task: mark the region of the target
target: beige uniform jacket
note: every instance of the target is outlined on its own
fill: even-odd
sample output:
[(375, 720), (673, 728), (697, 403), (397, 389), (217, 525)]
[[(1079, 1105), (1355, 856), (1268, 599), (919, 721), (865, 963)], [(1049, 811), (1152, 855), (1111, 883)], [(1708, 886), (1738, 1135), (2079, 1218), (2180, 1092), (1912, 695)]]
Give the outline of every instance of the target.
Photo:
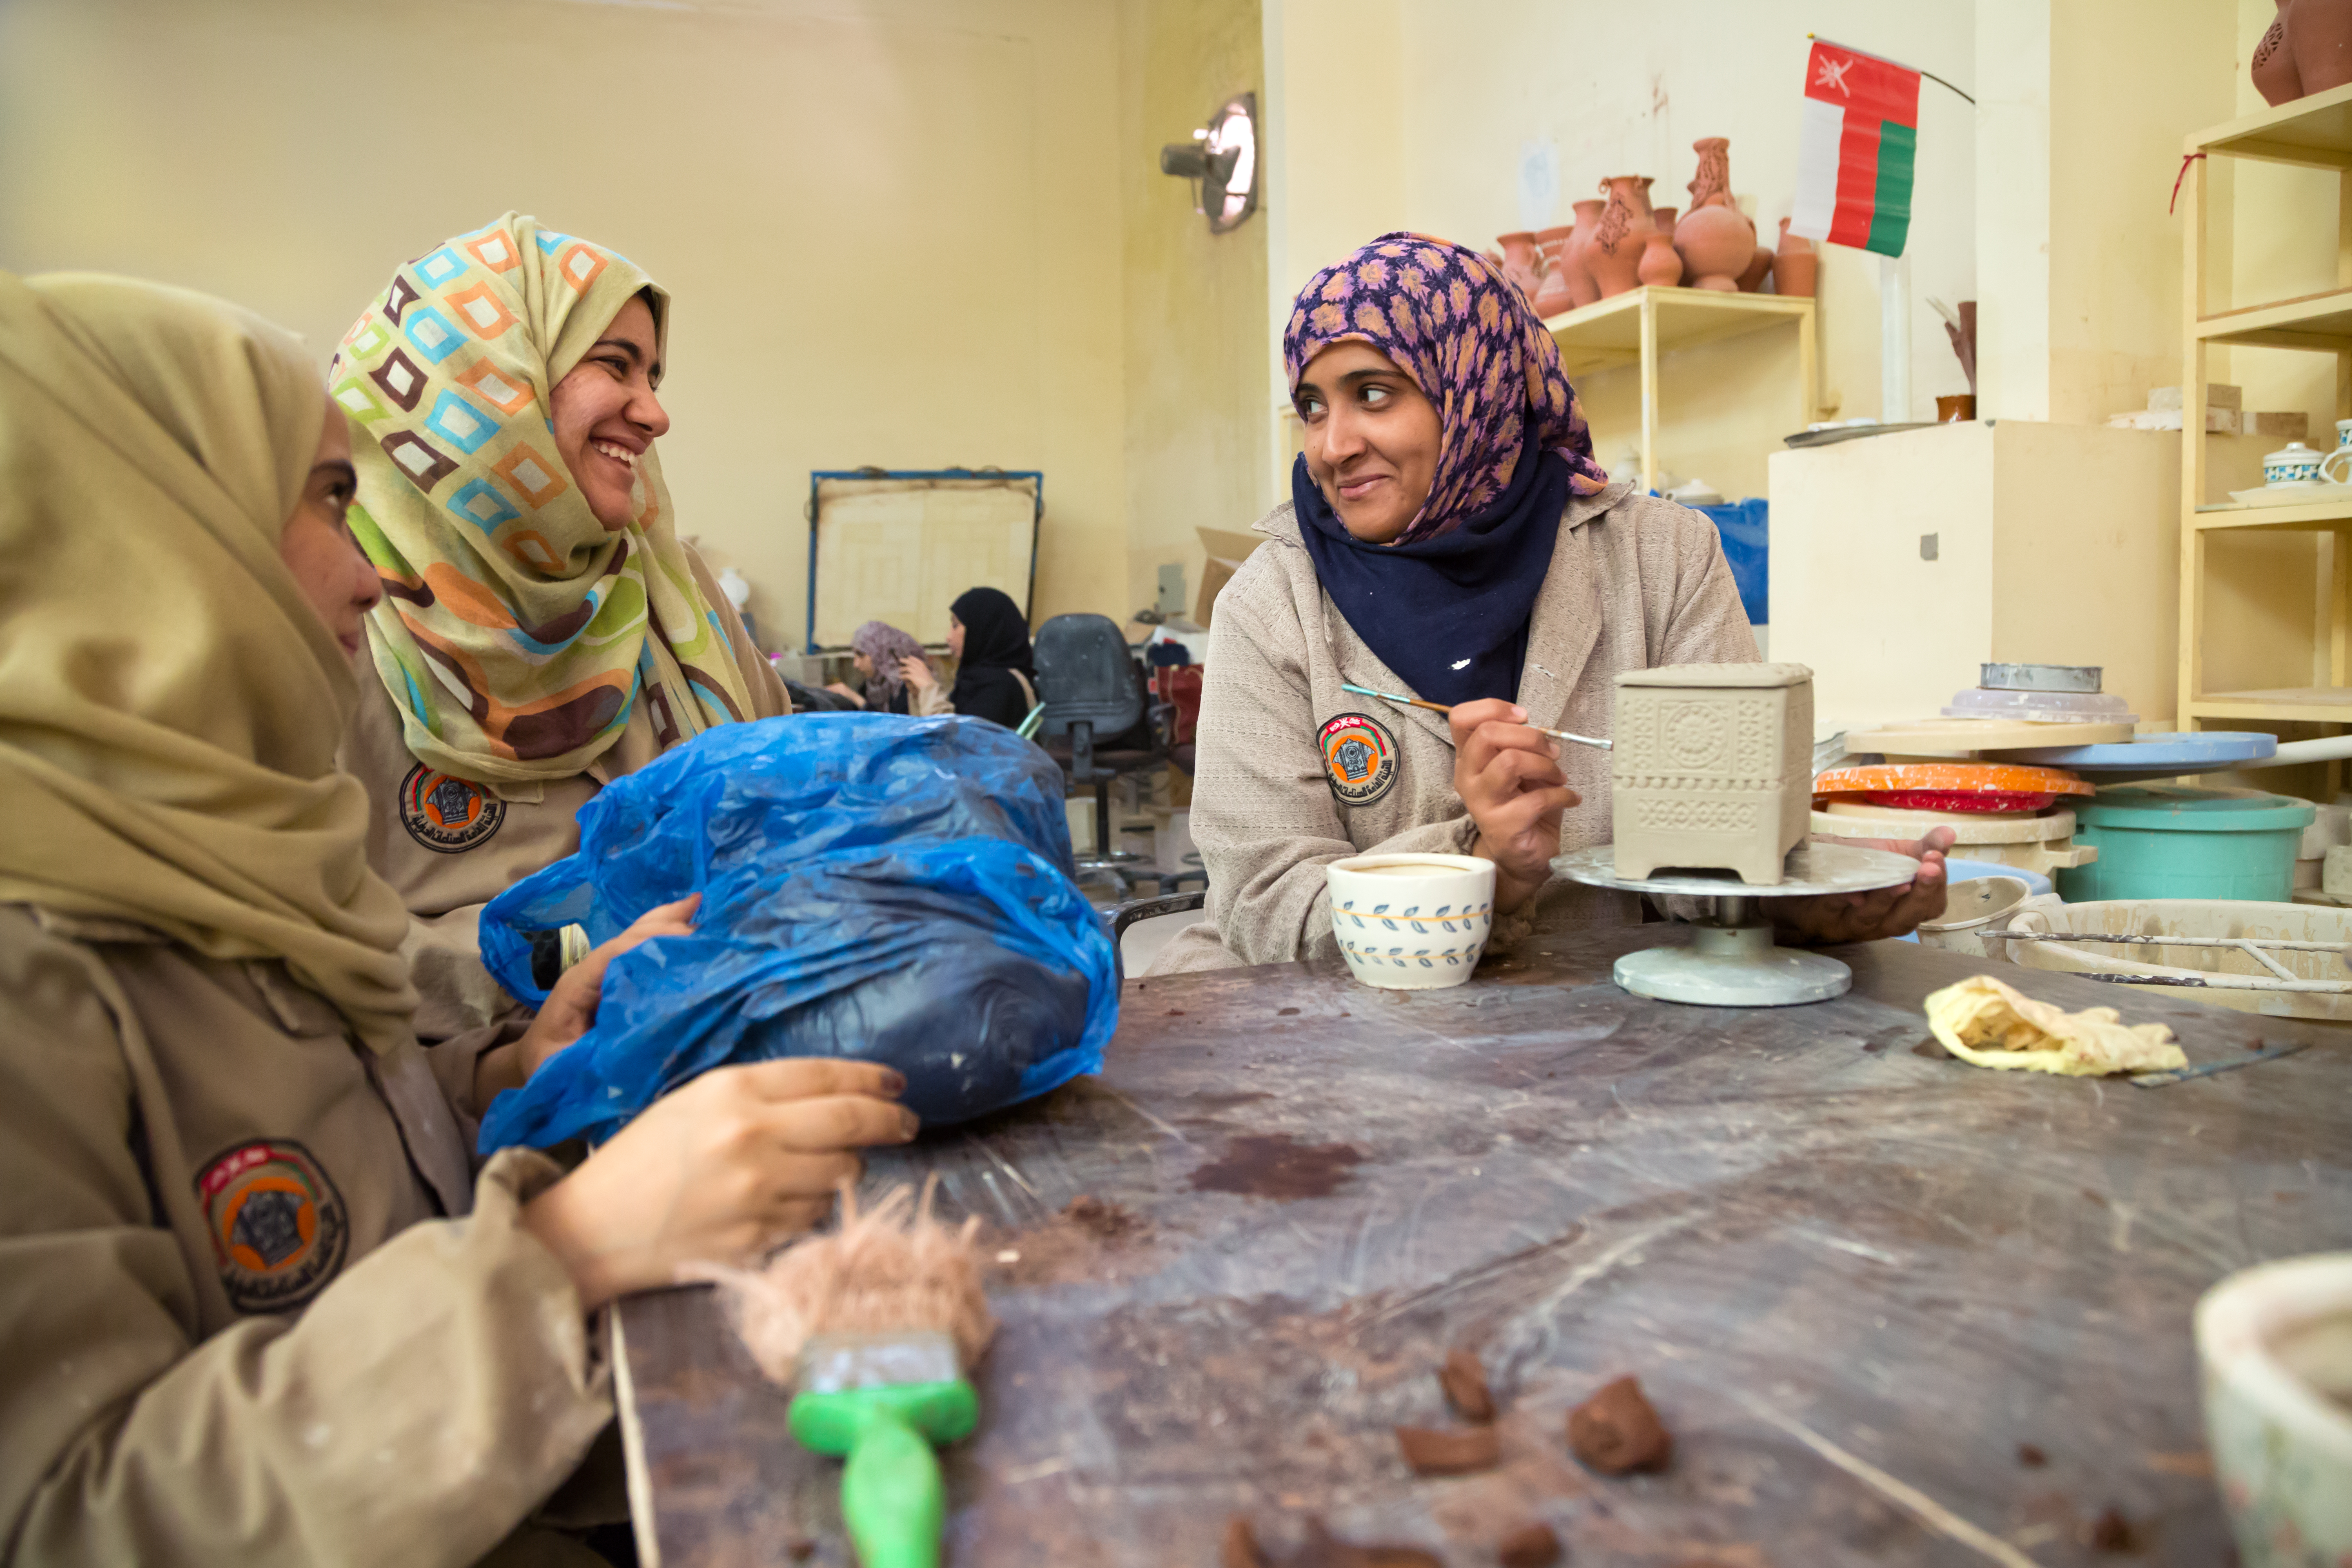
[[(371, 800), (368, 853), (371, 866), (400, 893), (413, 918), (405, 951), (420, 996), (415, 1033), (430, 1044), (509, 1015), (518, 1005), (493, 979), (478, 956), (478, 922), (482, 906), (511, 885), (576, 851), (580, 841), (575, 814), (604, 785), (650, 763), (660, 753), (645, 705), (639, 703), (619, 740), (582, 774), (551, 783), (480, 784), (438, 773), (415, 758), (405, 747), (399, 709), (379, 680), (362, 678), (360, 710), (339, 759), (341, 769), (362, 779)], [(793, 711), (782, 680), (751, 640), (698, 554), (688, 546), (688, 557), (705, 598), (716, 610), (754, 700), (754, 718), (774, 718)]]
[[(509, 1151), (475, 1176), (468, 1166), (470, 1074), (480, 1039), (456, 1040), (434, 1060), (412, 1044), (381, 1058), (350, 1037), (338, 1013), (273, 963), (211, 962), (133, 924), (79, 920), (0, 904), (0, 1560), (11, 1564), (446, 1565), (598, 1561), (563, 1537), (522, 1522), (572, 1475), (611, 1415), (608, 1377), (565, 1269), (518, 1224), (519, 1205), (557, 1174), (544, 1155)], [(460, 1091), (454, 1108), (435, 1079), (443, 1070)]]
[[(1217, 598), (1200, 714), (1191, 827), (1210, 879), (1204, 920), (1172, 941), (1151, 968), (1156, 973), (1339, 955), (1329, 921), (1325, 865), (1367, 851), (1467, 853), (1476, 829), (1453, 786), (1454, 752), (1444, 716), (1343, 692), (1343, 682), (1402, 694), (1406, 686), (1357, 636), (1323, 590), (1287, 504), (1255, 525), (1272, 542), (1255, 550)], [(1759, 654), (1714, 526), (1705, 515), (1663, 500), (1639, 496), (1622, 479), (1593, 497), (1570, 500), (1533, 617), (1517, 700), (1538, 724), (1604, 738), (1612, 732), (1615, 675), (1665, 664), (1754, 661)], [(1519, 917), (1497, 922), (1493, 945), (1504, 948), (1535, 924), (1591, 923), (1639, 918), (1636, 900), (1552, 879)], [(1560, 765), (1582, 800), (1563, 819), (1563, 852), (1609, 841), (1612, 801), (1608, 752), (1564, 744)]]

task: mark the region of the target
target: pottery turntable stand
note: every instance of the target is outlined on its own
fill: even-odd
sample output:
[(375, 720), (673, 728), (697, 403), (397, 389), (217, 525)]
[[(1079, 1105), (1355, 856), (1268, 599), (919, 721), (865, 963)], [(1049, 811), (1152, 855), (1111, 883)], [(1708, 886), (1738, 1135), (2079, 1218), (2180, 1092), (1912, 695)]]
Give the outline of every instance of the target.
[(1693, 926), (1690, 945), (1659, 945), (1618, 957), (1612, 973), (1617, 984), (1636, 995), (1699, 1005), (1763, 1007), (1825, 1001), (1846, 994), (1853, 981), (1849, 966), (1826, 955), (1779, 947), (1757, 901), (1765, 899), (1865, 892), (1908, 884), (1918, 873), (1919, 862), (1899, 853), (1838, 845), (1801, 846), (1788, 854), (1780, 884), (1748, 886), (1729, 871), (1685, 871), (1631, 879), (1616, 875), (1613, 847), (1603, 845), (1564, 855), (1551, 862), (1556, 873), (1580, 883), (1658, 896), (1695, 896), (1708, 904), (1708, 919)]

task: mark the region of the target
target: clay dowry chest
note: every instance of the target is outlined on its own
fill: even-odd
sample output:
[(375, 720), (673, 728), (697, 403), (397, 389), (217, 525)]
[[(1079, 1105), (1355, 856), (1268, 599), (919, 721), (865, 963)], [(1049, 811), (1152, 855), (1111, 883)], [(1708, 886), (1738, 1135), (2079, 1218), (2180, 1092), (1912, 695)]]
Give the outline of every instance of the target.
[(1811, 785), (1812, 672), (1801, 664), (1673, 665), (1618, 675), (1612, 755), (1614, 869), (1621, 878), (1646, 878), (1660, 868), (1732, 870), (1749, 885), (1780, 884), (1785, 855), (1807, 837)]

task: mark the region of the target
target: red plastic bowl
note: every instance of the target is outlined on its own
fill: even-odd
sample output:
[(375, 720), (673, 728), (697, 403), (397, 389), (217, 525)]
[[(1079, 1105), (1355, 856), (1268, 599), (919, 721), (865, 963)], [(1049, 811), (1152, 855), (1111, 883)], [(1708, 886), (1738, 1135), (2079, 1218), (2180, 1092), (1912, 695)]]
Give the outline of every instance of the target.
[(2050, 793), (1973, 792), (1934, 790), (1870, 792), (1864, 796), (1871, 805), (1903, 809), (1978, 814), (2022, 813), (2038, 812), (2053, 805), (2056, 796)]

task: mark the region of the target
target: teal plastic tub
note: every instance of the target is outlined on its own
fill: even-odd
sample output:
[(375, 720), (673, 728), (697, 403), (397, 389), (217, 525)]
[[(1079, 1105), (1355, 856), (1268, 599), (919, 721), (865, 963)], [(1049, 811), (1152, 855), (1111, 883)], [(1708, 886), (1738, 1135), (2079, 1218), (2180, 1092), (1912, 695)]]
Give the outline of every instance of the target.
[(2315, 807), (2308, 802), (2279, 795), (2156, 784), (2102, 788), (2092, 803), (2075, 805), (2077, 845), (2095, 845), (2100, 852), (2095, 862), (2056, 871), (2057, 892), (2070, 903), (2123, 900), (2231, 900), (2286, 903), (2292, 900), (2294, 869), (2303, 831), (2315, 820)]

